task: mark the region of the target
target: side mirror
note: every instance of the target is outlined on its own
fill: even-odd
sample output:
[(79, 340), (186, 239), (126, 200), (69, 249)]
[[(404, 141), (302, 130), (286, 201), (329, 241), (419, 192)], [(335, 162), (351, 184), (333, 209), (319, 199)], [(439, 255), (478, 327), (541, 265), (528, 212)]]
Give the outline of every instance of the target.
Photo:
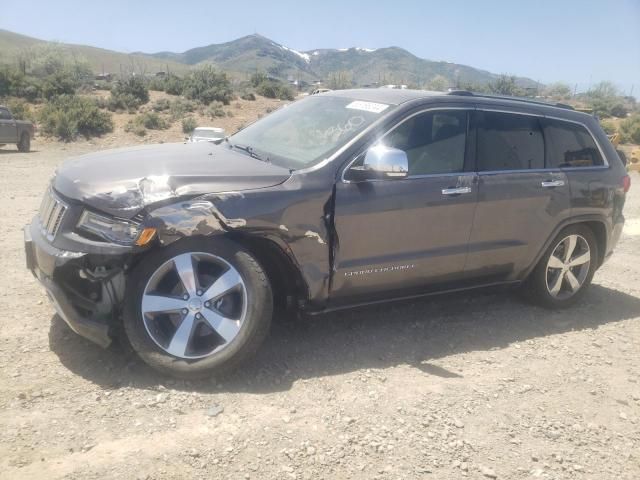
[(352, 167), (349, 171), (350, 175), (354, 180), (359, 181), (371, 179), (402, 179), (408, 177), (408, 159), (406, 154), (403, 150), (387, 147), (383, 145), (377, 145), (367, 150), (362, 166)]

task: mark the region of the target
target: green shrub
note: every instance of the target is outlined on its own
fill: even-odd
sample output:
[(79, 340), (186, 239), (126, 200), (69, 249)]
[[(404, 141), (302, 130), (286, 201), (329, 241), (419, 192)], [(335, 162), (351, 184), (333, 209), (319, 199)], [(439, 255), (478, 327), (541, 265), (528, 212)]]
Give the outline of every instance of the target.
[(133, 121), (129, 121), (125, 126), (124, 130), (127, 132), (133, 133), (136, 135), (141, 136), (145, 136), (147, 133), (147, 131), (143, 124), (134, 122)]
[(209, 117), (211, 118), (222, 117), (226, 116), (225, 112), (223, 108), (223, 104), (220, 102), (212, 102), (207, 108), (204, 113)]
[(610, 120), (601, 120), (600, 122), (601, 126), (605, 132), (605, 133), (610, 134), (616, 133), (617, 129), (615, 123)]
[(155, 130), (167, 129), (169, 127), (169, 123), (163, 118), (155, 112), (148, 112), (140, 115), (137, 118), (140, 123), (144, 125), (145, 128)]
[(144, 79), (141, 76), (131, 75), (119, 79), (112, 88), (112, 96), (116, 97), (123, 96), (130, 96), (136, 99), (139, 103), (139, 105), (146, 104), (149, 100), (149, 92)]
[(621, 141), (624, 143), (631, 143), (640, 144), (640, 114), (636, 113), (620, 122), (620, 127)]
[(8, 66), (0, 66), (0, 97), (8, 96), (12, 96), (24, 98), (32, 102), (41, 97), (41, 80), (24, 75), (21, 71), (14, 67)]
[(197, 106), (196, 102), (180, 98), (178, 98), (170, 102), (169, 113), (173, 120), (177, 120), (182, 118), (188, 113), (192, 113), (196, 110)]
[(112, 112), (116, 112), (125, 111), (131, 113), (135, 113), (142, 103), (139, 99), (131, 94), (122, 93), (116, 94), (112, 93), (106, 102), (106, 108)]
[(494, 94), (500, 95), (515, 96), (524, 96), (525, 92), (517, 85), (516, 78), (515, 76), (507, 75), (502, 74), (494, 82), (490, 82), (488, 86), (489, 90)]
[(72, 74), (71, 72), (63, 71), (59, 71), (47, 76), (43, 81), (41, 89), (44, 98), (49, 99), (59, 95), (67, 94), (69, 95), (74, 94), (81, 84)]
[(34, 122), (36, 119), (34, 114), (29, 104), (25, 100), (17, 98), (11, 98), (4, 103), (9, 109), (16, 120), (26, 120)]
[(125, 125), (125, 131), (134, 133), (141, 136), (146, 135), (146, 129), (155, 130), (161, 130), (166, 129), (171, 125), (165, 119), (155, 112), (147, 112), (137, 116)]
[(197, 122), (195, 118), (191, 116), (188, 116), (182, 120), (182, 129), (183, 133), (187, 134), (191, 134), (193, 131), (197, 126)]
[(152, 110), (158, 112), (163, 112), (169, 110), (171, 106), (171, 101), (165, 98), (164, 98), (156, 101), (152, 106)]
[(214, 101), (218, 101), (228, 105), (233, 98), (233, 92), (229, 81), (225, 73), (218, 73), (212, 66), (208, 65), (191, 72), (184, 80), (183, 95), (189, 99), (199, 101), (207, 105)]
[(183, 78), (179, 77), (174, 74), (168, 74), (164, 79), (164, 91), (169, 94), (174, 95), (182, 95), (184, 88), (184, 83)]
[(65, 141), (71, 141), (81, 135), (87, 138), (104, 134), (113, 130), (113, 123), (110, 114), (101, 111), (95, 101), (87, 98), (64, 94), (50, 100), (44, 107), (40, 114), (41, 129), (45, 134), (54, 136)]
[(269, 80), (267, 75), (265, 73), (261, 72), (255, 72), (250, 78), (250, 83), (254, 88), (259, 86), (261, 84)]
[(268, 80), (263, 82), (256, 87), (256, 92), (264, 97), (285, 100), (294, 100), (294, 92), (287, 86), (280, 82), (273, 80)]
[(250, 101), (255, 101), (256, 99), (255, 94), (251, 92), (250, 92), (243, 94), (241, 97), (242, 99)]

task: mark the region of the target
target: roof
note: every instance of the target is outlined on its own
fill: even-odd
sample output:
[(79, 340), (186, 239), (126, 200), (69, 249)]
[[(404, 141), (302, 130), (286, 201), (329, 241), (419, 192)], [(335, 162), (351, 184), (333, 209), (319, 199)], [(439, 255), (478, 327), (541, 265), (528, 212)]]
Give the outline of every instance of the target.
[(351, 98), (365, 101), (385, 103), (387, 104), (398, 105), (408, 101), (446, 95), (442, 92), (438, 92), (422, 90), (399, 89), (381, 88), (373, 88), (369, 89), (334, 90), (317, 95), (330, 96)]
[(393, 105), (397, 105), (414, 100), (425, 100), (431, 98), (439, 98), (441, 101), (446, 99), (498, 104), (523, 107), (521, 106), (527, 106), (533, 108), (548, 108), (561, 109), (565, 111), (573, 111), (573, 108), (568, 105), (557, 103), (552, 103), (524, 97), (518, 97), (483, 94), (460, 90), (449, 92), (441, 92), (422, 90), (378, 88), (362, 89), (336, 90), (320, 94), (321, 95), (351, 98), (365, 101), (385, 103)]

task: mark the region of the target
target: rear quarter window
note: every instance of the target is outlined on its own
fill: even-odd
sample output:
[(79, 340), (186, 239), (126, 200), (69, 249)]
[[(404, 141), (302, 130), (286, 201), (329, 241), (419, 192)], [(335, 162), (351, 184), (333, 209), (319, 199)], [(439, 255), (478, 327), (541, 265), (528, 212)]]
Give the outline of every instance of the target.
[(569, 122), (558, 120), (544, 119), (544, 132), (546, 143), (547, 166), (551, 168), (570, 168), (599, 166), (604, 165), (603, 159), (597, 146), (592, 136), (584, 126)]

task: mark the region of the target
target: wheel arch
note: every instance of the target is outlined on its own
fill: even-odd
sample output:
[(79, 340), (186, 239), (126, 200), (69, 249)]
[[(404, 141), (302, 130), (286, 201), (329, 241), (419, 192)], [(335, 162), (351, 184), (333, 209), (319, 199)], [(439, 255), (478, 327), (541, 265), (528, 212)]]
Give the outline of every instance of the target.
[(524, 273), (521, 278), (525, 280), (535, 268), (542, 257), (561, 230), (569, 226), (578, 225), (582, 224), (591, 229), (595, 236), (598, 243), (598, 267), (602, 265), (604, 261), (609, 231), (605, 218), (598, 215), (585, 215), (568, 219), (558, 225), (551, 233), (546, 241), (541, 248), (531, 264)]
[[(157, 248), (166, 248), (172, 245), (200, 238), (205, 240), (223, 237), (236, 243), (253, 255), (258, 262), (263, 268), (271, 284), (275, 303), (278, 307), (291, 308), (296, 306), (308, 297), (308, 290), (307, 285), (291, 254), (286, 253), (288, 248), (285, 242), (277, 237), (260, 235), (239, 231), (221, 232), (207, 235), (203, 234), (182, 237), (169, 243), (157, 244)], [(133, 258), (130, 265), (131, 268), (136, 268), (153, 249), (150, 249)]]
[(288, 248), (285, 242), (274, 236), (259, 236), (237, 231), (223, 235), (239, 244), (254, 256), (263, 268), (271, 284), (274, 296), (275, 305), (279, 307), (289, 309), (297, 306), (308, 297), (308, 289), (305, 281), (291, 254), (287, 253)]

